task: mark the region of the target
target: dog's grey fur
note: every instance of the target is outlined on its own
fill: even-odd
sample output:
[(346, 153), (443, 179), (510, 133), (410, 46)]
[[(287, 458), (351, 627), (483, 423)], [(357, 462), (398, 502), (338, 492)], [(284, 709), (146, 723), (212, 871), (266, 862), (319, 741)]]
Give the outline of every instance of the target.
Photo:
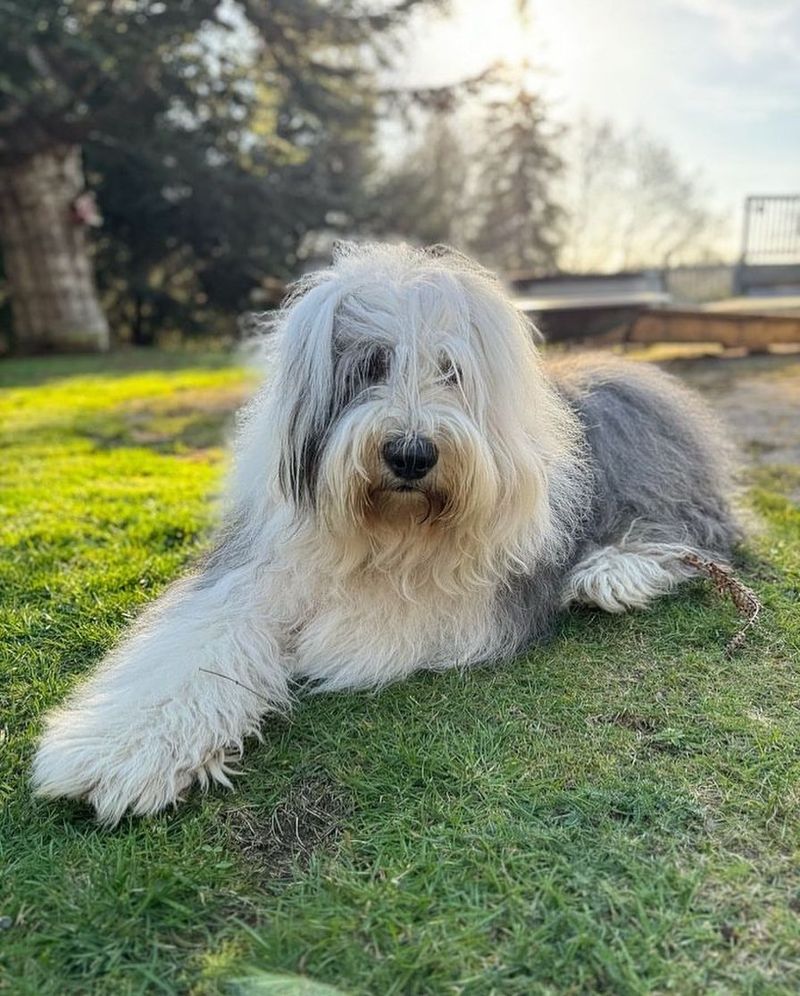
[(730, 449), (704, 404), (675, 378), (651, 366), (597, 354), (566, 357), (545, 365), (545, 372), (579, 418), (583, 437), (583, 452), (591, 482), (583, 507), (574, 509), (574, 523), (567, 555), (560, 563), (541, 564), (534, 573), (512, 575), (497, 609), (509, 617), (509, 626), (518, 633), (517, 653), (547, 638), (563, 602), (562, 593), (565, 576), (595, 549), (640, 543), (672, 545), (725, 561), (742, 533), (729, 500), (732, 492)]
[(720, 432), (697, 397), (674, 378), (648, 365), (598, 357), (584, 357), (555, 365), (550, 372), (558, 388), (578, 414), (586, 439), (593, 480), (593, 499), (584, 542), (604, 545), (617, 542), (632, 529), (640, 539), (683, 544), (727, 556), (739, 533), (731, 510), (729, 462)]

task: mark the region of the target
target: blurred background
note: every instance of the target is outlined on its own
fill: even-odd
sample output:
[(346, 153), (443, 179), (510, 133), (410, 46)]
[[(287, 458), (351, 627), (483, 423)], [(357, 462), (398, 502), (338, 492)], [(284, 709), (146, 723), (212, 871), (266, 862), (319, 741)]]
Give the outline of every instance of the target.
[(751, 348), (800, 341), (800, 6), (793, 0), (612, 0), (156, 0), (3, 0), (0, 4), (0, 353), (93, 350), (139, 345), (229, 344), (240, 336), (248, 314), (275, 306), (292, 277), (328, 261), (333, 240), (344, 237), (450, 243), (501, 272), (522, 306), (554, 340), (640, 341), (708, 341)]

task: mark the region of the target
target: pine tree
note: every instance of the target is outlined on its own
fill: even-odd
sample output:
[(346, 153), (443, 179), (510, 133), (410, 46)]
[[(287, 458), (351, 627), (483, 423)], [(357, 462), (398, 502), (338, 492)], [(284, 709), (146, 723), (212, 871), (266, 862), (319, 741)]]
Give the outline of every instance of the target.
[(357, 0), (180, 0), (5, 0), (0, 6), (0, 238), (18, 349), (106, 348), (109, 333), (96, 291), (87, 229), (98, 219), (87, 190), (92, 185), (105, 220), (96, 240), (101, 285), (115, 320), (144, 342), (161, 326), (198, 327), (216, 316), (243, 306), (269, 273), (289, 273), (305, 231), (323, 223), (329, 211), (347, 209), (368, 166), (375, 115), (375, 82), (370, 67), (386, 54), (382, 39), (419, 4), (437, 0), (397, 0), (372, 12)]
[(476, 213), (480, 219), (471, 247), (486, 262), (505, 271), (547, 272), (556, 269), (562, 217), (562, 210), (555, 199), (554, 186), (562, 171), (563, 164), (556, 148), (558, 133), (550, 124), (543, 100), (523, 86), (510, 94), (492, 99), (487, 105), (482, 127), (482, 142), (477, 157), (479, 163), (475, 187), (477, 196)]
[(469, 162), (464, 143), (453, 118), (443, 111), (431, 115), (422, 128), (418, 138), (390, 170), (382, 183), (376, 200), (379, 217), (373, 223), (384, 233), (424, 244), (446, 243), (458, 246), (463, 245), (467, 210)]

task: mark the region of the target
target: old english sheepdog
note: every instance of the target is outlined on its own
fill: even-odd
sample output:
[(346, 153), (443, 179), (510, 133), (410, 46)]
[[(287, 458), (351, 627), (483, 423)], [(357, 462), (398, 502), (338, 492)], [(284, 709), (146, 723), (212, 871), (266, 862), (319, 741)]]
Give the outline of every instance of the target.
[(273, 326), (271, 377), (241, 419), (227, 516), (214, 550), (199, 567), (160, 598), (66, 705), (50, 716), (34, 762), (37, 793), (87, 799), (104, 823), (115, 824), (127, 811), (148, 815), (178, 801), (194, 782), (229, 784), (230, 765), (267, 713), (289, 709), (298, 682), (318, 690), (373, 689), (416, 672), (507, 660), (546, 637), (559, 610), (583, 602), (613, 613), (644, 606), (692, 573), (682, 557), (689, 551), (724, 560), (738, 532), (730, 507), (724, 443), (698, 397), (655, 368), (601, 357), (542, 362), (533, 331), (490, 274), (453, 250), (368, 245), (340, 247), (331, 268), (300, 280)]

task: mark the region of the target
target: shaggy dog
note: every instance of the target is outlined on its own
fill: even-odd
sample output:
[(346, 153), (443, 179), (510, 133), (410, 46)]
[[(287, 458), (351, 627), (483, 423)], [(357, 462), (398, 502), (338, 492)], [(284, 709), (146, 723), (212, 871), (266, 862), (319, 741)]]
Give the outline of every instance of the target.
[(331, 268), (301, 280), (274, 326), (272, 377), (245, 414), (240, 429), (227, 518), (214, 551), (200, 567), (161, 597), (65, 707), (50, 717), (35, 760), (35, 787), (41, 795), (86, 798), (106, 824), (118, 821), (126, 811), (148, 815), (176, 802), (194, 782), (230, 784), (228, 766), (266, 713), (288, 709), (297, 681), (321, 690), (374, 688), (424, 669), (441, 669), (509, 659), (546, 637), (559, 610), (576, 601), (613, 612), (642, 607), (692, 573), (681, 557), (688, 551), (724, 559), (736, 536), (722, 442), (700, 401), (672, 378), (648, 366), (592, 357), (542, 364), (530, 328), (490, 274), (452, 250), (375, 246), (342, 247)]

